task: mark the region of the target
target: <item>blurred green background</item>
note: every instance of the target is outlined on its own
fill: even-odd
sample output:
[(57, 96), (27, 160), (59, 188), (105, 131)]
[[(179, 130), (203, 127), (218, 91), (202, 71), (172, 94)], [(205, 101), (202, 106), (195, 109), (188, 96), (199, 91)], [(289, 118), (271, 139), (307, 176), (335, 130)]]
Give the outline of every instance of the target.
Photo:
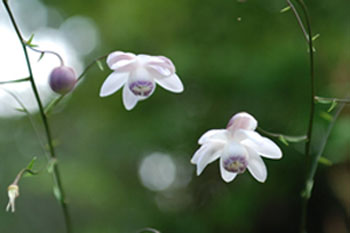
[[(44, 4), (59, 11), (64, 19), (77, 15), (89, 17), (95, 22), (99, 31), (100, 40), (97, 48), (84, 58), (87, 64), (98, 56), (117, 50), (166, 56), (172, 59), (185, 86), (185, 92), (179, 95), (168, 92), (159, 87), (151, 98), (141, 102), (130, 113), (123, 108), (120, 92), (103, 99), (98, 96), (100, 86), (111, 71), (107, 68), (102, 72), (96, 67), (90, 70), (84, 81), (49, 119), (57, 145), (59, 163), (73, 221), (74, 233), (135, 233), (145, 227), (153, 227), (164, 233), (222, 233), (297, 232), (300, 218), (300, 192), (302, 188), (305, 163), (303, 156), (303, 144), (293, 144), (288, 147), (277, 141), (284, 153), (283, 159), (276, 161), (265, 159), (268, 170), (268, 178), (265, 184), (258, 183), (247, 172), (228, 184), (221, 180), (217, 162), (209, 165), (201, 176), (197, 177), (189, 160), (198, 148), (197, 140), (206, 130), (225, 127), (232, 114), (246, 110), (257, 118), (261, 127), (269, 131), (297, 135), (305, 134), (309, 113), (309, 79), (307, 46), (292, 12), (280, 13), (286, 2), (269, 0), (222, 0), (218, 1), (204, 0), (73, 0), (69, 1), (45, 0)], [(10, 119), (6, 118), (0, 120), (0, 209), (0, 232), (31, 233), (49, 232), (54, 233), (65, 232), (60, 208), (53, 195), (51, 177), (44, 172), (37, 176), (23, 178), (20, 184), (20, 196), (16, 202), (16, 214), (6, 213), (7, 188), (18, 172), (35, 156), (39, 157), (35, 168), (44, 167), (46, 160), (27, 117)], [(349, 232), (350, 194), (350, 108), (345, 108), (332, 134), (324, 156), (334, 163), (331, 167), (320, 165), (309, 209), (308, 232), (338, 233)], [(313, 31), (322, 35), (315, 43), (317, 95), (344, 97), (350, 92), (350, 2), (346, 0), (307, 0), (312, 19)], [(139, 174), (143, 159), (153, 153), (160, 153), (175, 167), (174, 180), (165, 190), (152, 190), (143, 184)], [(330, 106), (318, 105), (315, 138), (319, 140), (328, 122), (319, 116)], [(163, 172), (155, 166), (155, 177)], [(38, 126), (41, 120), (36, 115)]]

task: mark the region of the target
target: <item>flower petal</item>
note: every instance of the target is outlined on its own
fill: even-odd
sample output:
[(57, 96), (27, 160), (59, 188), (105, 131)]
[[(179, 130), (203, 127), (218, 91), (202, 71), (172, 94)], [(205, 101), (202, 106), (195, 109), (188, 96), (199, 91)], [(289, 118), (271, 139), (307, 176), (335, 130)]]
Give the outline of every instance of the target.
[(212, 162), (219, 158), (222, 153), (223, 148), (222, 144), (215, 143), (212, 143), (201, 146), (194, 155), (191, 160), (191, 164), (192, 163), (197, 165), (197, 175), (200, 175), (207, 165)]
[(282, 152), (278, 146), (271, 140), (269, 138), (263, 137), (259, 134), (253, 131), (244, 130), (240, 130), (236, 132), (234, 137), (240, 138), (242, 144), (247, 146), (248, 147), (249, 147), (255, 151), (260, 155), (267, 158), (274, 159), (280, 159), (282, 156)]
[(100, 97), (103, 97), (108, 96), (114, 93), (120, 89), (126, 82), (128, 78), (129, 74), (127, 73), (121, 73), (113, 72), (107, 77), (102, 86), (100, 90)]
[(236, 130), (240, 129), (251, 130), (255, 130), (257, 126), (257, 120), (251, 115), (245, 112), (242, 112), (235, 114), (230, 120), (226, 128), (230, 131), (233, 132)]
[(130, 90), (128, 86), (129, 85), (125, 85), (123, 89), (123, 103), (126, 109), (129, 110), (133, 109), (136, 105), (138, 101), (138, 97), (133, 94)]
[(264, 182), (266, 181), (267, 175), (267, 170), (263, 160), (262, 159), (258, 154), (257, 152), (248, 147), (246, 148), (249, 154), (248, 165), (247, 167), (249, 171), (256, 180), (263, 183)]
[(179, 77), (175, 74), (172, 75), (168, 77), (164, 77), (156, 78), (155, 81), (162, 87), (167, 90), (175, 93), (179, 93), (183, 92), (184, 88), (182, 83)]
[(171, 60), (163, 56), (150, 56), (147, 62), (147, 66), (152, 73), (156, 76), (160, 76), (161, 77), (173, 75), (175, 72), (175, 67)]
[(198, 144), (202, 145), (203, 144), (209, 142), (215, 142), (226, 143), (227, 139), (227, 130), (223, 129), (213, 129), (215, 130), (210, 130), (203, 134), (198, 141)]
[(127, 68), (131, 68), (129, 66), (133, 63), (136, 57), (136, 55), (132, 53), (127, 53), (119, 51), (115, 51), (117, 52), (113, 52), (108, 56), (106, 61), (111, 70), (117, 70), (123, 72), (127, 71), (126, 67)]
[(221, 156), (220, 161), (220, 171), (222, 179), (226, 182), (227, 182), (227, 183), (232, 181), (237, 175), (237, 173), (230, 172), (225, 169), (223, 165), (224, 160), (223, 159)]

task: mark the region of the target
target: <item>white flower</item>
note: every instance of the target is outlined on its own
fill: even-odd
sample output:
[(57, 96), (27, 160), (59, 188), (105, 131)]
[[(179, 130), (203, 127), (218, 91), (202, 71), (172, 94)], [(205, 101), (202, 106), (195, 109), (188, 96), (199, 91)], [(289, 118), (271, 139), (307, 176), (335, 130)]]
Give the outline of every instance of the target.
[(8, 187), (8, 194), (9, 200), (8, 204), (6, 208), (6, 211), (10, 211), (10, 209), (13, 214), (15, 211), (15, 200), (19, 195), (19, 187), (17, 185), (13, 184)]
[(177, 93), (184, 91), (183, 84), (175, 72), (175, 67), (171, 61), (171, 60), (163, 56), (137, 55), (132, 53), (128, 53), (117, 51), (110, 54), (107, 59), (107, 64), (114, 72), (107, 77), (101, 88), (100, 93), (101, 97), (109, 96), (119, 90), (123, 85), (123, 102), (126, 109), (130, 110), (134, 108), (138, 101), (143, 100), (151, 96), (155, 89), (156, 83), (165, 89)]
[(220, 157), (220, 169), (222, 178), (226, 182), (231, 182), (237, 175), (243, 173), (247, 168), (254, 178), (260, 182), (265, 182), (267, 175), (267, 170), (261, 156), (272, 159), (279, 159), (282, 157), (282, 153), (279, 147), (274, 142), (267, 138), (262, 136), (256, 132), (257, 122), (255, 118), (244, 111), (233, 116), (229, 122), (226, 129), (216, 129), (207, 131), (199, 140), (198, 142), (201, 146), (192, 157), (191, 162), (197, 166), (197, 175), (200, 175), (206, 166)]

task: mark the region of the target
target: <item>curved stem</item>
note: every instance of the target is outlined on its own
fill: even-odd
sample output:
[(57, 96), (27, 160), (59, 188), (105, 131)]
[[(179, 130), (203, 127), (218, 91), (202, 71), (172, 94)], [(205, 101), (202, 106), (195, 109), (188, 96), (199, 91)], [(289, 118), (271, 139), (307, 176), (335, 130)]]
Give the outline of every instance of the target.
[[(43, 54), (42, 55), (46, 53), (51, 54), (56, 56), (60, 61), (61, 66), (65, 65), (64, 64), (63, 58), (56, 52), (48, 50), (41, 50), (33, 47), (25, 43), (27, 47), (28, 47), (35, 52), (39, 53)], [(39, 59), (40, 61), (40, 58)]]
[[(109, 55), (107, 54), (102, 56), (101, 56), (95, 59), (89, 64), (86, 67), (80, 75), (78, 76), (77, 81), (78, 82), (84, 77), (89, 70), (89, 69), (93, 67), (93, 65), (100, 61), (100, 60), (104, 59)], [(64, 94), (54, 99), (49, 103), (45, 109), (45, 113), (48, 114), (49, 114), (54, 107), (68, 94)]]
[[(6, 9), (14, 28), (19, 39), (21, 43), (25, 57), (27, 65), (31, 84), (39, 109), (40, 114), (43, 122), (46, 135), (49, 147), (50, 154), (51, 158), (56, 160), (56, 156), (54, 146), (53, 146), (51, 133), (48, 121), (37, 89), (36, 84), (34, 80), (31, 66), (27, 50), (26, 49), (26, 45), (24, 41), (20, 31), (17, 25), (11, 10), (6, 0), (3, 0), (3, 3)], [(71, 233), (71, 226), (70, 217), (65, 199), (64, 189), (63, 188), (57, 163), (54, 163), (52, 172), (55, 185), (55, 190), (57, 189), (60, 195), (58, 199), (61, 205), (63, 211), (66, 227), (67, 233)]]
[(280, 133), (276, 133), (270, 132), (261, 128), (262, 127), (258, 127), (257, 130), (259, 132), (264, 135), (280, 139), (281, 141), (281, 138), (289, 142), (303, 142), (307, 140), (307, 136), (305, 135), (294, 136), (282, 134)]

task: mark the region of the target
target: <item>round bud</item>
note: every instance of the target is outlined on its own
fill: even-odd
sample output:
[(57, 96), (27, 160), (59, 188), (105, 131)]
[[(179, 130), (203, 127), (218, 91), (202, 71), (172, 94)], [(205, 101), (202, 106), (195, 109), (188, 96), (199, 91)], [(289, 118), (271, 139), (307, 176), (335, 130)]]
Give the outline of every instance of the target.
[(52, 90), (57, 93), (60, 94), (65, 94), (71, 91), (74, 87), (77, 81), (77, 78), (73, 69), (69, 67), (65, 66), (61, 66), (53, 69), (49, 77), (49, 84)]

